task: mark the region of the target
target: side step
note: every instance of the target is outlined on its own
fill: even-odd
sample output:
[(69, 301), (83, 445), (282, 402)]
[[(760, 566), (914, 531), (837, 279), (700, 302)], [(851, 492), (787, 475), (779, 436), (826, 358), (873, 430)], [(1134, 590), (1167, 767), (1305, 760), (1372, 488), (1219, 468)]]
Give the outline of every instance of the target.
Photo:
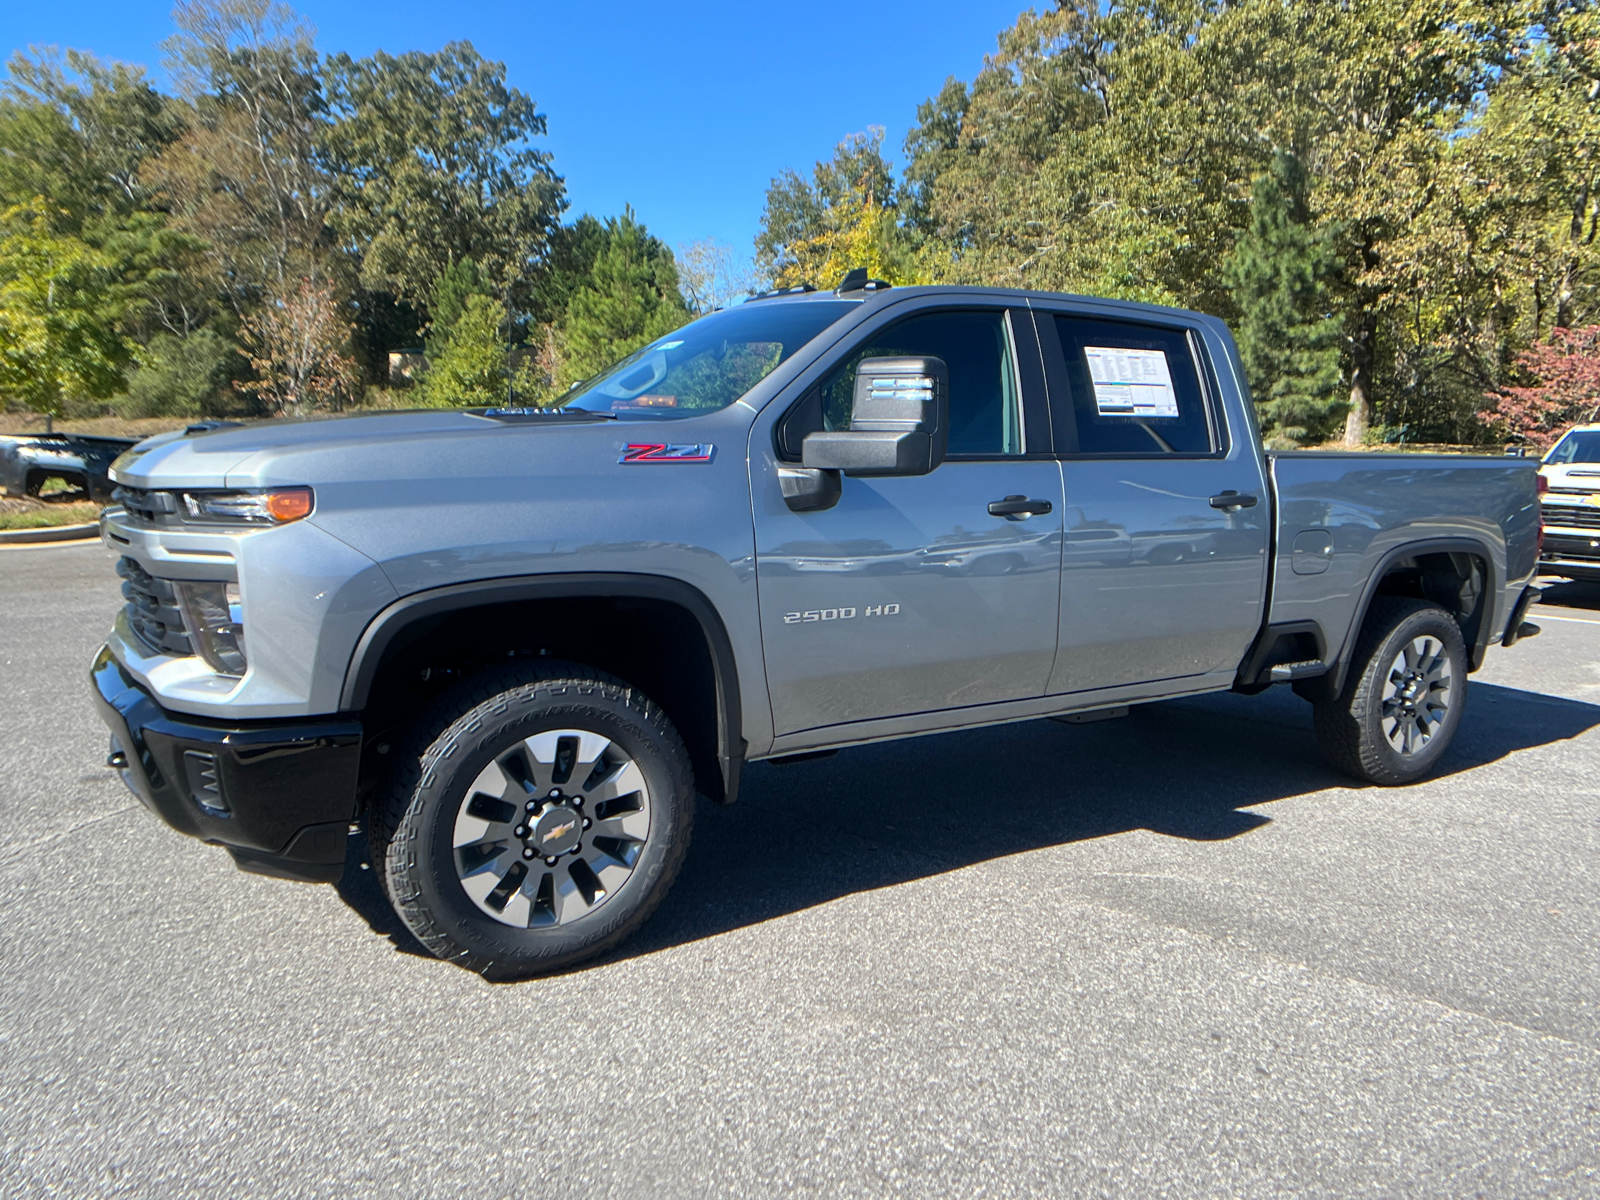
[(1099, 709), (1055, 715), (1049, 718), (1057, 722), (1067, 724), (1084, 724), (1125, 717), (1129, 714), (1129, 707), (1125, 705), (1117, 707)]
[(770, 764), (778, 766), (785, 766), (830, 758), (838, 754), (838, 748), (809, 751), (774, 757), (766, 760)]
[(1329, 670), (1327, 664), (1321, 660), (1305, 660), (1303, 661), (1275, 665), (1270, 668), (1268, 678), (1274, 684), (1323, 675)]

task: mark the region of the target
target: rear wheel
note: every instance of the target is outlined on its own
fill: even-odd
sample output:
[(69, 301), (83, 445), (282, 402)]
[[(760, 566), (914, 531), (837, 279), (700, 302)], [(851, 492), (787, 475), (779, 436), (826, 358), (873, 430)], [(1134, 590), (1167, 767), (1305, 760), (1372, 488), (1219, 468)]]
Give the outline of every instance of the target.
[(551, 665), (533, 671), (510, 669), (475, 676), (418, 734), (385, 800), (374, 812), (374, 861), (397, 914), (425, 946), (438, 956), (498, 977), (517, 977), (564, 969), (617, 945), (644, 922), (669, 889), (688, 848), (695, 792), (687, 752), (672, 725), (654, 703), (610, 676), (574, 665)]
[(1468, 663), (1464, 640), (1456, 621), (1443, 609), (1426, 601), (1400, 597), (1379, 597), (1371, 608), (1339, 697), (1315, 706), (1314, 720), (1319, 746), (1329, 762), (1340, 770), (1376, 785), (1395, 785), (1413, 782), (1431, 770), (1447, 749), (1460, 722), (1465, 701)]

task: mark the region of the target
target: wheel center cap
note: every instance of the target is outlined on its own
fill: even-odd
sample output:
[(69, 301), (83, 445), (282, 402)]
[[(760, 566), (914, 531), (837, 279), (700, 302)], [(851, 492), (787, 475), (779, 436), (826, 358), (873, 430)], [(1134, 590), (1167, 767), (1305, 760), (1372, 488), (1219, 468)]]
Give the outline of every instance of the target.
[(540, 855), (557, 855), (566, 853), (577, 846), (581, 834), (582, 818), (580, 813), (563, 805), (555, 805), (548, 810), (539, 818), (526, 841)]

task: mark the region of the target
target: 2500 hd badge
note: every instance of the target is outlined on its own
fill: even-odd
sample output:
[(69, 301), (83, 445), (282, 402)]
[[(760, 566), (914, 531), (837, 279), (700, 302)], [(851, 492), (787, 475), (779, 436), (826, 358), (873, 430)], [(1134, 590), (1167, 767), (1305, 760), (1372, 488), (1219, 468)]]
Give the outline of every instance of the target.
[[(785, 613), (783, 620), (785, 624), (807, 623), (811, 622), (852, 619), (857, 617), (858, 611), (856, 607), (841, 607)], [(862, 612), (865, 617), (885, 617), (899, 615), (901, 609), (899, 604), (866, 605)]]

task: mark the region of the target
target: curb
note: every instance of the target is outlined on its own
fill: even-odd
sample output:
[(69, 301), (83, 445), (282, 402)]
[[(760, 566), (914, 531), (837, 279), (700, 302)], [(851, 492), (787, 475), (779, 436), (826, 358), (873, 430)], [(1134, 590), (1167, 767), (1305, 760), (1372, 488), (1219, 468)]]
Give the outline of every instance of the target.
[(98, 522), (64, 526), (0, 531), (0, 545), (45, 543), (84, 540), (100, 536)]

